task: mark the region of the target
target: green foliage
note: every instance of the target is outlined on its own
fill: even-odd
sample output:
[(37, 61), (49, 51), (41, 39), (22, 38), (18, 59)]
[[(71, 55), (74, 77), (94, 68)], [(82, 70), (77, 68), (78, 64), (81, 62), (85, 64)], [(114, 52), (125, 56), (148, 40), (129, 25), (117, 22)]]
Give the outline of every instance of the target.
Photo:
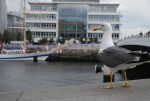
[(32, 36), (32, 32), (29, 30), (27, 30), (26, 33), (26, 37), (29, 42), (32, 42), (33, 41)]
[(97, 37), (96, 39), (95, 37), (93, 41), (95, 42), (93, 43), (95, 43), (99, 42), (98, 41)]
[(11, 41), (23, 41), (23, 35), (20, 33), (9, 32), (8, 30), (5, 30), (3, 35), (1, 35), (1, 38), (3, 42), (9, 43)]
[(17, 41), (23, 41), (23, 34), (21, 33), (17, 33), (16, 38)]
[(53, 38), (50, 38), (49, 42), (51, 45), (54, 41)]
[(97, 38), (91, 38), (91, 42), (95, 43), (99, 40)]
[(10, 43), (11, 39), (12, 41), (12, 37), (13, 35), (7, 30), (5, 30), (3, 36), (2, 37), (2, 41), (6, 43)]
[(42, 44), (47, 44), (48, 42), (47, 38), (41, 38), (43, 39), (39, 40), (39, 43)]
[(99, 40), (96, 38), (80, 38), (79, 42), (80, 41), (82, 43), (95, 43)]
[(14, 41), (18, 41), (17, 38), (17, 34), (19, 33), (13, 33), (11, 32), (13, 42)]
[(13, 38), (14, 41), (23, 41), (23, 35), (20, 33), (13, 33), (14, 37)]
[(91, 43), (92, 39), (93, 38), (86, 38), (86, 42), (89, 43)]
[(80, 38), (79, 40), (82, 44), (86, 43), (86, 38)]
[(2, 34), (0, 32), (0, 41), (2, 41)]

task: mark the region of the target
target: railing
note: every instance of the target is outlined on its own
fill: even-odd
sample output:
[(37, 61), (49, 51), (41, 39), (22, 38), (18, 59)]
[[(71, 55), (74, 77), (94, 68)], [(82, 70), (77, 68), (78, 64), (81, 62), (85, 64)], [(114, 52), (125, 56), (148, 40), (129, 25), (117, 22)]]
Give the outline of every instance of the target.
[[(6, 49), (21, 49), (22, 47), (22, 45), (18, 44), (3, 44), (2, 47)], [(27, 45), (27, 49), (28, 48), (41, 49), (46, 47), (46, 45)], [(53, 48), (57, 47), (57, 45), (48, 45), (49, 48)]]
[(150, 35), (136, 35), (134, 36), (127, 37), (125, 38), (120, 40), (120, 41), (124, 41), (132, 39), (136, 39), (145, 38), (150, 38)]
[[(68, 49), (99, 49), (100, 48), (100, 44), (96, 44), (92, 43), (94, 44), (73, 44), (66, 47)], [(48, 48), (55, 48), (59, 45), (27, 45), (27, 48), (36, 48), (34, 49), (42, 48), (40, 49), (45, 48), (48, 46)], [(3, 44), (3, 46), (2, 44), (3, 48), (10, 49), (21, 49), (22, 47), (22, 45), (18, 44)]]
[(100, 48), (100, 44), (90, 43), (92, 44), (71, 44), (73, 45), (66, 47), (69, 49), (99, 49)]
[(149, 45), (150, 39), (150, 35), (146, 34), (147, 35), (139, 35), (128, 37), (118, 41), (117, 44), (117, 46), (132, 45), (143, 46), (150, 47), (150, 43)]

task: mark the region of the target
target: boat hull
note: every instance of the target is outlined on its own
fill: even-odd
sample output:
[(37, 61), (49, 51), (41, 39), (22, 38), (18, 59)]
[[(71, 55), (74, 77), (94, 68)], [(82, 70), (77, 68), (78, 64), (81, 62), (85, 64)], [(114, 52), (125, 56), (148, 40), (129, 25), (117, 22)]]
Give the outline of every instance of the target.
[(64, 48), (68, 46), (70, 44), (64, 44), (66, 45), (59, 46), (50, 50), (50, 51), (41, 52), (33, 53), (19, 54), (17, 53), (24, 53), (19, 51), (21, 50), (17, 51), (18, 50), (5, 50), (4, 53), (6, 52), (6, 54), (0, 54), (0, 60), (34, 60), (34, 56), (35, 58), (36, 56), (37, 60), (45, 60), (50, 56), (48, 55), (52, 54), (58, 50)]
[(30, 53), (28, 54), (0, 54), (0, 60), (34, 60), (34, 57), (37, 57), (38, 60), (46, 60), (48, 58), (49, 54), (45, 53), (46, 54), (42, 53)]

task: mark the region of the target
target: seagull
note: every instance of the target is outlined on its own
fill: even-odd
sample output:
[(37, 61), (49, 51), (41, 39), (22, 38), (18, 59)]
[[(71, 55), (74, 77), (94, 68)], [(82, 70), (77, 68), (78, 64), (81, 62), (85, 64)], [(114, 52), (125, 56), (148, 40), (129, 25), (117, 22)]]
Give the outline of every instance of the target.
[(131, 87), (131, 86), (127, 79), (127, 75), (125, 70), (129, 68), (133, 68), (137, 66), (138, 65), (148, 62), (150, 62), (150, 60), (149, 59), (145, 61), (140, 62), (142, 61), (140, 60), (146, 57), (149, 58), (149, 54), (145, 53), (147, 54), (139, 52), (131, 51), (127, 49), (115, 46), (112, 39), (112, 27), (110, 23), (104, 23), (99, 26), (101, 27), (94, 28), (93, 31), (95, 31), (100, 30), (104, 32), (104, 33), (101, 43), (100, 49), (98, 55), (98, 57), (104, 68), (108, 68), (111, 71), (110, 76), (110, 83), (108, 87), (105, 88), (109, 88), (111, 89), (115, 87), (113, 86), (112, 82), (113, 76), (112, 78), (113, 73), (117, 72), (119, 70), (123, 70), (123, 73), (125, 78), (125, 82), (122, 86), (127, 88)]

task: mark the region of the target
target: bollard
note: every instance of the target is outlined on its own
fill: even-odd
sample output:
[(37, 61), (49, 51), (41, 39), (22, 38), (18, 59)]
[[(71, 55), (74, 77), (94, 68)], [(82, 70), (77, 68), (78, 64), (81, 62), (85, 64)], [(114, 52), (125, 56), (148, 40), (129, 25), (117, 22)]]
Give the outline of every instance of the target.
[(34, 62), (37, 62), (38, 61), (38, 57), (36, 56), (34, 56), (33, 59)]
[(95, 73), (98, 73), (103, 71), (103, 67), (102, 66), (98, 66), (96, 63), (95, 68)]
[[(104, 66), (103, 69), (103, 82), (106, 83), (111, 81), (110, 77), (111, 71), (108, 67)], [(113, 83), (114, 81), (114, 72), (112, 78), (113, 76), (112, 81)]]

